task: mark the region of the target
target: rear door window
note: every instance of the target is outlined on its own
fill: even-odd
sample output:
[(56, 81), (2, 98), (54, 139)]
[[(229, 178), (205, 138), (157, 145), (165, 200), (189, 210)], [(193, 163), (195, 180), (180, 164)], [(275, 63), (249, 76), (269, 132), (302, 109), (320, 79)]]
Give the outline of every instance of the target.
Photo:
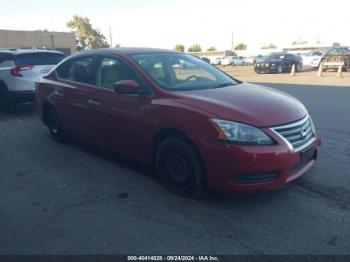
[(93, 84), (92, 75), (93, 68), (95, 60), (93, 56), (83, 56), (85, 57), (81, 57), (74, 59), (69, 60), (65, 62), (58, 67), (56, 71), (58, 75), (61, 79), (87, 84)]
[(59, 63), (59, 62), (63, 60), (64, 56), (63, 54), (53, 53), (49, 53), (42, 52), (38, 53), (32, 53), (20, 54), (15, 56), (15, 64), (18, 65), (55, 65)]

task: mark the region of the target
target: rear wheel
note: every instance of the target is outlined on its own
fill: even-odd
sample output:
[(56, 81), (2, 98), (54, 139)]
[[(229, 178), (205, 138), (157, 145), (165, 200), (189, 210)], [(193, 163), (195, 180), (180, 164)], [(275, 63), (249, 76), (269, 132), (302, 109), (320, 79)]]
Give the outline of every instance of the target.
[(16, 109), (16, 105), (15, 101), (11, 97), (7, 90), (4, 88), (5, 89), (0, 89), (0, 110), (5, 113), (11, 113), (15, 111)]
[(295, 65), (295, 68), (296, 72), (300, 72), (301, 70), (301, 63), (300, 65), (299, 63)]
[(204, 170), (198, 155), (193, 146), (181, 139), (177, 138), (168, 138), (161, 142), (156, 152), (155, 161), (156, 169), (161, 182), (167, 189), (175, 193), (186, 197), (195, 198), (202, 196), (205, 192), (206, 186), (205, 188)]
[(51, 135), (53, 139), (57, 142), (62, 143), (66, 141), (66, 136), (64, 132), (63, 128), (57, 113), (55, 109), (51, 108), (50, 108), (46, 110), (45, 115), (45, 122), (46, 122), (49, 129)]

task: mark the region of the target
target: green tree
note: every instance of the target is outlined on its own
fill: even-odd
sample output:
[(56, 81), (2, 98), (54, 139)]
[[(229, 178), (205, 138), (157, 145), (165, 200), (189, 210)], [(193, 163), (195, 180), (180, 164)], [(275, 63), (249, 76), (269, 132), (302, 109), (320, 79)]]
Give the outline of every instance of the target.
[(74, 33), (75, 33), (77, 45), (77, 49), (80, 51), (83, 50), (109, 47), (108, 42), (107, 44), (106, 38), (98, 29), (94, 29), (91, 24), (89, 18), (76, 15), (67, 23), (67, 27), (71, 28)]
[(118, 43), (114, 45), (114, 48), (121, 48), (123, 46), (119, 43)]
[(309, 42), (302, 40), (298, 40), (300, 41), (295, 41), (291, 44), (294, 45), (303, 45), (308, 43)]
[(177, 44), (174, 49), (179, 52), (184, 52), (185, 50), (185, 46), (181, 44)]
[(207, 51), (216, 51), (217, 49), (213, 46), (212, 46), (208, 48)]
[(192, 45), (189, 49), (188, 47), (188, 52), (201, 52), (202, 51), (202, 47), (198, 44), (196, 44)]
[(260, 48), (263, 49), (275, 49), (278, 47), (272, 43), (271, 43), (267, 45), (265, 45), (262, 47)]
[(246, 45), (248, 44), (240, 43), (238, 45), (237, 44), (235, 48), (236, 52), (238, 50), (246, 50), (248, 46)]

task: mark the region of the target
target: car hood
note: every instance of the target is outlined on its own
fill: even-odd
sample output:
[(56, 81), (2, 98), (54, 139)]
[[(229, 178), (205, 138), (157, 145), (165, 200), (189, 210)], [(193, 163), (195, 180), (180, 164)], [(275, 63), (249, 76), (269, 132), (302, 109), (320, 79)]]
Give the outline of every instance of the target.
[(177, 96), (176, 101), (208, 112), (211, 117), (216, 117), (222, 119), (235, 121), (252, 125), (259, 127), (265, 127), (274, 126), (300, 120), (308, 114), (304, 105), (295, 98), (283, 92), (264, 86), (246, 83), (243, 83), (238, 85), (221, 88), (205, 90), (187, 91), (176, 92)]
[(278, 59), (263, 59), (258, 61), (260, 62), (258, 63), (280, 63), (284, 60)]

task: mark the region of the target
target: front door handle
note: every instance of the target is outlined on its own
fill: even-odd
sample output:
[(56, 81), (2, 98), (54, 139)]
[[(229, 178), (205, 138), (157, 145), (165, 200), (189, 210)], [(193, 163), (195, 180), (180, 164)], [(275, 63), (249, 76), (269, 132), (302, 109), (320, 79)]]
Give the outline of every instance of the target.
[(98, 107), (102, 104), (97, 100), (93, 99), (89, 99), (88, 101), (89, 105), (94, 107)]
[(55, 96), (58, 97), (64, 97), (64, 93), (62, 91), (56, 90), (54, 93)]

